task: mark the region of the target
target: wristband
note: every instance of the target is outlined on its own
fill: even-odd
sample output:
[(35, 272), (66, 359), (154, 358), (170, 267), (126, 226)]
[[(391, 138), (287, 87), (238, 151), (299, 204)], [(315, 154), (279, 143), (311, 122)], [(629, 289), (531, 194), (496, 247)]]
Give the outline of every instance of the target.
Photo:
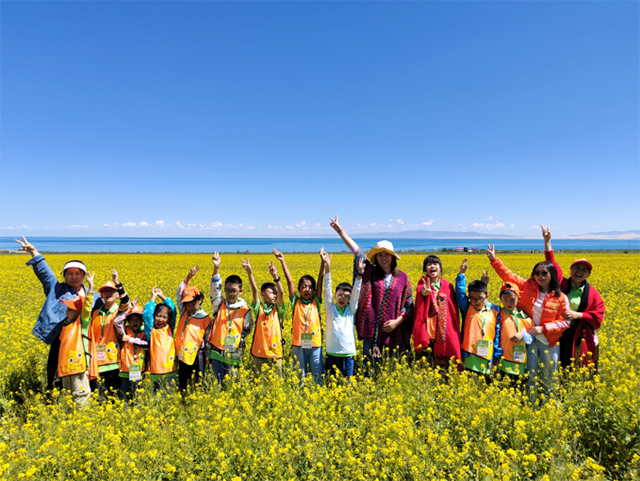
[(272, 280), (275, 282), (280, 282), (281, 278), (279, 276), (275, 278)]

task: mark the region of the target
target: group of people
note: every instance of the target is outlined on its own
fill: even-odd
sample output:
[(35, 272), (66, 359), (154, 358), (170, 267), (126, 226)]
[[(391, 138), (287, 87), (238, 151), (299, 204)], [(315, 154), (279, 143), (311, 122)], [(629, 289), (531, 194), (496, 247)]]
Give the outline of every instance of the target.
[[(584, 258), (573, 262), (567, 279), (553, 257), (550, 228), (542, 228), (546, 260), (536, 264), (528, 280), (511, 272), (488, 245), (487, 254), (492, 266), (503, 282), (499, 295), (500, 306), (488, 300), (488, 275), (466, 284), (467, 258), (462, 263), (454, 285), (443, 277), (442, 263), (437, 256), (426, 256), (415, 296), (408, 275), (397, 268), (400, 258), (389, 241), (380, 241), (366, 255), (339, 224), (337, 215), (330, 224), (354, 255), (353, 283), (339, 283), (333, 291), (331, 275), (331, 255), (322, 250), (318, 277), (303, 275), (295, 286), (283, 254), (273, 249), (287, 284), (287, 300), (276, 263), (270, 262), (267, 269), (273, 281), (257, 286), (248, 256), (241, 262), (249, 280), (252, 299), (249, 305), (243, 298), (243, 280), (234, 273), (221, 280), (219, 253), (212, 254), (211, 316), (203, 308), (204, 294), (190, 282), (200, 269), (194, 266), (177, 288), (175, 303), (154, 286), (149, 302), (143, 306), (131, 301), (115, 269), (110, 280), (98, 288), (99, 297), (94, 301), (94, 277), (79, 260), (68, 261), (63, 268), (64, 282), (59, 282), (41, 254), (24, 237), (17, 243), (32, 256), (29, 262), (43, 286), (47, 298), (32, 333), (51, 346), (48, 363), (48, 389), (59, 379), (78, 404), (86, 404), (93, 389), (104, 395), (110, 388), (130, 400), (145, 372), (149, 374), (156, 392), (172, 388), (176, 378), (180, 390), (185, 390), (209, 368), (220, 382), (240, 367), (245, 351), (245, 339), (253, 332), (250, 350), (254, 372), (259, 375), (266, 364), (282, 374), (284, 314), (290, 309), (292, 318), (291, 345), (293, 364), (303, 378), (308, 374), (321, 384), (324, 372), (353, 376), (357, 337), (362, 340), (366, 374), (375, 370), (382, 357), (388, 354), (423, 360), (445, 374), (451, 366), (488, 376), (494, 367), (514, 380), (523, 379), (532, 397), (537, 393), (536, 379), (549, 395), (558, 365), (590, 364), (597, 367), (598, 347), (597, 331), (602, 323), (605, 307), (599, 293), (587, 281), (593, 266)], [(324, 326), (320, 315), (322, 302), (326, 312)]]

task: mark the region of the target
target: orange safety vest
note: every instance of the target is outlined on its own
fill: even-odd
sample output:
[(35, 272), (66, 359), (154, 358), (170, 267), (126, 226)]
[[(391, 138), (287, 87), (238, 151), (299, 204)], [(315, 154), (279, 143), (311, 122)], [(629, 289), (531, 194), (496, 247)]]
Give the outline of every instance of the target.
[(60, 334), (60, 345), (58, 357), (58, 376), (62, 377), (85, 372), (87, 368), (85, 349), (83, 344), (82, 335), (81, 319), (79, 315), (76, 321), (62, 327)]
[(173, 334), (168, 324), (159, 329), (152, 328), (149, 344), (149, 370), (151, 374), (164, 374), (171, 373), (176, 371), (176, 361), (175, 344)]
[(515, 321), (513, 316), (505, 311), (504, 308), (501, 308), (500, 331), (500, 345), (503, 351), (502, 358), (509, 361), (514, 362), (513, 353), (514, 346), (525, 346), (525, 354), (523, 363), (526, 363), (526, 345), (524, 341), (516, 342), (511, 341), (511, 337), (524, 329), (528, 330), (534, 326), (534, 322), (528, 317), (522, 318), (518, 317)]
[(118, 313), (117, 309), (112, 312), (102, 315), (99, 310), (94, 311), (89, 329), (89, 337), (95, 345), (96, 355), (101, 351), (100, 346), (104, 346), (105, 354), (105, 361), (98, 360), (97, 363), (99, 367), (106, 365), (118, 364), (120, 352), (119, 340), (115, 329), (114, 320)]
[(208, 315), (202, 318), (197, 318), (188, 315), (188, 311), (185, 310), (179, 321), (175, 334), (176, 354), (181, 361), (192, 366), (196, 358), (197, 353), (200, 348), (206, 329), (210, 326), (212, 319)]
[(312, 334), (312, 347), (322, 347), (322, 335), (320, 323), (320, 316), (316, 297), (308, 304), (303, 304), (300, 298), (297, 298), (293, 309), (292, 336), (292, 345), (297, 346), (302, 346), (302, 334)]
[[(125, 373), (129, 372), (131, 364), (141, 364), (141, 370), (142, 372), (146, 371), (146, 363), (147, 357), (146, 350), (138, 346), (130, 344), (128, 342), (123, 344), (120, 353), (120, 372)], [(130, 326), (125, 326), (125, 332), (128, 336), (137, 338), (139, 339), (144, 338), (144, 331), (142, 330), (137, 334), (134, 333)]]
[(497, 311), (487, 306), (481, 311), (476, 310), (472, 305), (469, 305), (465, 320), (462, 348), (465, 352), (477, 355), (477, 344), (479, 340), (489, 340), (488, 356), (478, 356), (491, 360), (493, 353), (493, 344), (495, 340), (495, 331), (497, 320)]
[(262, 303), (260, 303), (252, 345), (251, 352), (254, 357), (273, 359), (279, 359), (283, 357), (282, 333), (280, 320), (277, 305), (274, 305), (269, 315), (265, 314)]
[[(227, 336), (231, 336), (235, 337), (235, 349), (238, 349), (242, 333), (245, 315), (250, 311), (250, 307), (241, 307), (234, 309), (229, 309), (224, 301), (218, 312), (211, 332), (209, 337), (208, 342), (220, 350), (225, 351), (225, 340)], [(229, 318), (231, 312), (231, 323)]]

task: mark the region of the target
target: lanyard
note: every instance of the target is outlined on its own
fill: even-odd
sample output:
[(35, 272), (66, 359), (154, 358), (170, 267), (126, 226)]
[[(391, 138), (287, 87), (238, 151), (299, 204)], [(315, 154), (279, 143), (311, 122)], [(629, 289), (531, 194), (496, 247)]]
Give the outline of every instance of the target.
[(239, 308), (236, 308), (232, 311), (227, 305), (229, 319), (228, 324), (228, 332), (232, 331), (231, 330), (232, 325), (233, 321), (233, 317), (236, 313)]
[(311, 304), (308, 305), (307, 309), (305, 309), (304, 304), (301, 303), (301, 308), (302, 306), (303, 313), (305, 316), (305, 332), (309, 332), (309, 320), (311, 308)]
[(485, 334), (485, 325), (488, 318), (488, 315), (490, 315), (489, 309), (488, 311), (485, 306), (479, 313), (481, 322), (481, 324), (482, 336), (484, 340)]

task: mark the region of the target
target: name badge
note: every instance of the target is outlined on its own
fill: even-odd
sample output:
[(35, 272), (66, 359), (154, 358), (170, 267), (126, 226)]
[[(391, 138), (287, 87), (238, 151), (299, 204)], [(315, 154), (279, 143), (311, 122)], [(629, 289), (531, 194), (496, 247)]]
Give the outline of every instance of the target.
[(142, 372), (142, 368), (141, 364), (137, 363), (134, 363), (130, 365), (129, 369), (129, 380), (132, 381), (137, 381), (141, 379)]
[(97, 345), (96, 347), (97, 361), (106, 361), (106, 345)]
[(476, 354), (480, 357), (488, 358), (489, 354), (490, 341), (488, 340), (479, 340), (477, 343), (477, 347)]
[(304, 349), (309, 349), (313, 348), (312, 335), (311, 333), (302, 333), (301, 336), (301, 342), (302, 346), (300, 346)]
[(526, 361), (525, 357), (526, 347), (523, 345), (517, 345), (513, 347), (513, 361), (518, 363), (522, 363)]
[(235, 342), (236, 340), (235, 336), (226, 336), (225, 339), (224, 348), (226, 352), (230, 353), (234, 353), (236, 350), (236, 346)]

